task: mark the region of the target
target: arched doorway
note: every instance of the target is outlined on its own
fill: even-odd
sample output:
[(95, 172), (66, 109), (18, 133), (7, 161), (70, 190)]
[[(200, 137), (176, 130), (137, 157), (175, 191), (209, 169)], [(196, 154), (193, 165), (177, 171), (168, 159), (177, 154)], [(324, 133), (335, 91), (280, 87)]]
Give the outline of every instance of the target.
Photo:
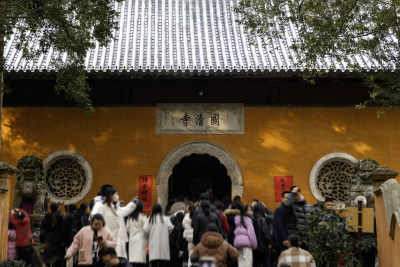
[(161, 165), (157, 178), (157, 187), (158, 201), (164, 209), (168, 202), (169, 188), (168, 189), (169, 179), (173, 173), (174, 167), (179, 164), (184, 157), (194, 154), (205, 154), (218, 159), (220, 163), (226, 168), (226, 175), (230, 178), (232, 186), (231, 189), (231, 197), (237, 195), (242, 196), (243, 190), (243, 179), (241, 171), (238, 164), (231, 154), (221, 147), (213, 143), (200, 141), (196, 141), (181, 145), (172, 150), (166, 157)]
[(232, 185), (230, 177), (227, 174), (227, 170), (225, 166), (221, 164), (219, 160), (215, 157), (207, 154), (193, 154), (183, 157), (178, 164), (174, 166), (172, 173), (168, 181), (168, 201), (177, 196), (187, 197), (190, 199), (197, 197), (211, 187), (215, 200), (231, 200), (231, 189)]

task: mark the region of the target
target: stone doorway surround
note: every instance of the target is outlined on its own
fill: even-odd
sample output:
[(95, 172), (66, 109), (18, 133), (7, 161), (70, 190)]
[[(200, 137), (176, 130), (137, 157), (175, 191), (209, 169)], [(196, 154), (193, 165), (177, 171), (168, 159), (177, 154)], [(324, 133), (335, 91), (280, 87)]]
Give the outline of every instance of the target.
[(242, 196), (243, 190), (243, 177), (239, 166), (237, 162), (230, 153), (220, 146), (211, 142), (199, 141), (192, 142), (181, 145), (172, 150), (166, 157), (162, 163), (157, 176), (157, 185), (158, 203), (160, 203), (164, 210), (168, 202), (168, 181), (172, 173), (174, 166), (178, 164), (183, 157), (188, 156), (194, 153), (197, 154), (207, 154), (215, 157), (219, 159), (220, 163), (224, 165), (227, 169), (227, 174), (230, 178), (232, 183), (232, 189), (231, 194), (232, 198), (236, 195)]

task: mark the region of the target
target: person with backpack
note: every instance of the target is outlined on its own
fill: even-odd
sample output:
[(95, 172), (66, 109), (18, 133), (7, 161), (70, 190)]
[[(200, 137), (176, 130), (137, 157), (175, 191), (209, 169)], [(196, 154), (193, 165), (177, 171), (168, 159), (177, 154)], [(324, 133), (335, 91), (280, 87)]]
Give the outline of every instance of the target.
[(209, 202), (204, 200), (205, 201), (202, 201), (200, 205), (201, 211), (194, 219), (193, 236), (193, 244), (196, 245), (200, 242), (201, 238), (201, 237), (206, 231), (207, 226), (209, 223), (213, 223), (217, 225), (220, 234), (222, 231), (219, 219), (215, 213), (210, 211), (210, 206)]

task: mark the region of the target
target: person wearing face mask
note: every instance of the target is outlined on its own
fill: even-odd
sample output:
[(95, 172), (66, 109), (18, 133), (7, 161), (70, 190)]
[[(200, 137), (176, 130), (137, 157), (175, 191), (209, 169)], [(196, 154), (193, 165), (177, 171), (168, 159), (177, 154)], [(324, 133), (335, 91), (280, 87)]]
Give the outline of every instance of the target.
[(126, 242), (128, 242), (127, 233), (124, 218), (125, 217), (132, 213), (136, 206), (138, 200), (136, 198), (125, 206), (121, 207), (117, 190), (114, 188), (106, 188), (104, 195), (104, 202), (99, 205), (95, 205), (92, 211), (92, 214), (99, 213), (104, 217), (105, 223), (115, 237), (117, 241), (116, 251), (118, 257), (127, 258), (126, 247)]

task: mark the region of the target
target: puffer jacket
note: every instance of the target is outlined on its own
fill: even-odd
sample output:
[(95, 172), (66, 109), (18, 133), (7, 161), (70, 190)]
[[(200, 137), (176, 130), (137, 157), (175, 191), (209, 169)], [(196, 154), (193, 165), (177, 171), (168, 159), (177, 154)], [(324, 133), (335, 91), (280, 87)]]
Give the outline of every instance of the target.
[(295, 197), (295, 193), (290, 193), (287, 200), (286, 205), (288, 206), (292, 206), (293, 212), (296, 218), (296, 230), (301, 232), (308, 223), (308, 219), (307, 219), (311, 214), (312, 206), (303, 198), (301, 201), (297, 202), (294, 201)]
[(254, 229), (252, 221), (249, 217), (245, 216), (244, 217), (244, 223), (246, 227), (244, 227), (241, 223), (241, 217), (242, 216), (238, 215), (235, 218), (235, 232), (234, 247), (236, 248), (249, 247), (253, 249), (257, 249), (257, 240)]
[(200, 244), (197, 244), (190, 258), (193, 263), (194, 257), (199, 256), (201, 257), (208, 256), (214, 257), (216, 261), (216, 267), (225, 267), (230, 264), (237, 262), (239, 255), (238, 250), (233, 247), (228, 243), (224, 241), (222, 235), (216, 232), (207, 232), (203, 234)]

